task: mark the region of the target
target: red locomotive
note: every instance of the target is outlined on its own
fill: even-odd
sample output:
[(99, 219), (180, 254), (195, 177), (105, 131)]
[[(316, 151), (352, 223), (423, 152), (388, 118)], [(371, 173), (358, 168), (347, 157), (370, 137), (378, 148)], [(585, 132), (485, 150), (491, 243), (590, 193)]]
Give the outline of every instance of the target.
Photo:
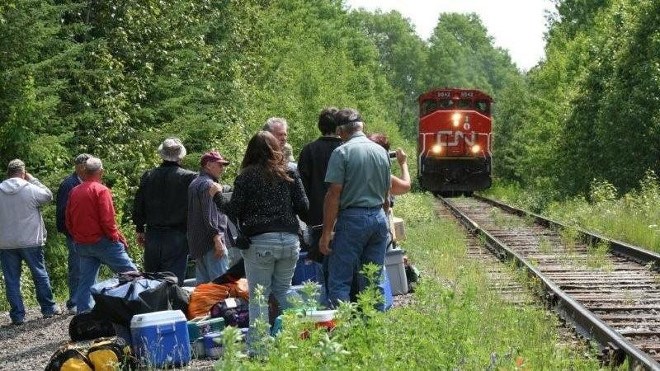
[(420, 184), (423, 188), (436, 194), (452, 194), (463, 193), (470, 194), (474, 191), (486, 189), (491, 186), (491, 147), (492, 139), (491, 124), (492, 120), (491, 113), (492, 98), (481, 91), (468, 89), (443, 88), (429, 91), (419, 96), (418, 154), (418, 176)]

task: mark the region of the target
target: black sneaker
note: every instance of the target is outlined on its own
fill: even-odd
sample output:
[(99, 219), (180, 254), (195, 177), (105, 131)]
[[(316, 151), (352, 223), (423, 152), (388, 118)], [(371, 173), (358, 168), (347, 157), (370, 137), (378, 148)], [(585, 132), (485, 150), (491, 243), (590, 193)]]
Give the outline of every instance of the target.
[(23, 325), (24, 324), (24, 320), (20, 320), (18, 321), (12, 321), (12, 325), (17, 326)]
[(57, 315), (62, 315), (63, 313), (63, 311), (57, 306), (56, 306), (53, 311), (53, 313), (48, 314), (44, 314), (43, 317), (44, 319), (48, 319), (53, 317)]

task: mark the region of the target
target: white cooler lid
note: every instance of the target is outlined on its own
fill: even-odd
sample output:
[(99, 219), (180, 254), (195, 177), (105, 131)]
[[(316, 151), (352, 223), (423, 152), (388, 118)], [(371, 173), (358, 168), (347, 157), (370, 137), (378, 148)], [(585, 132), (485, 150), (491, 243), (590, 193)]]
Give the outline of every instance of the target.
[(184, 314), (181, 310), (168, 310), (156, 312), (148, 313), (134, 315), (131, 320), (130, 328), (139, 328), (169, 323), (182, 321), (186, 321), (186, 318)]

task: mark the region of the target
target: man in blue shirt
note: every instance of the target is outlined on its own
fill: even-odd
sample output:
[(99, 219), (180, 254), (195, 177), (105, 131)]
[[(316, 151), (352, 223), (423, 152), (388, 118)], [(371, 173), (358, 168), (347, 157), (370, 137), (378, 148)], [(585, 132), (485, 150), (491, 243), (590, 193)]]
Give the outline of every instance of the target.
[(73, 188), (82, 183), (82, 177), (84, 173), (85, 163), (92, 155), (84, 153), (78, 155), (74, 160), (75, 167), (74, 172), (64, 179), (60, 185), (57, 192), (56, 209), (56, 222), (57, 230), (66, 236), (66, 242), (68, 249), (68, 278), (69, 298), (66, 303), (69, 314), (76, 314), (76, 305), (75, 298), (80, 272), (80, 259), (76, 247), (69, 231), (67, 230), (65, 221), (66, 207), (70, 192)]
[[(358, 112), (353, 109), (341, 109), (336, 116), (338, 133), (346, 142), (334, 150), (329, 161), (325, 181), (330, 184), (324, 200), (323, 230), (319, 245), (320, 252), (328, 256), (328, 280), (327, 284), (329, 305), (336, 307), (340, 301), (349, 301), (352, 281), (355, 274), (360, 271), (365, 264), (373, 263), (383, 268), (389, 232), (387, 218), (383, 208), (389, 206), (386, 202), (390, 185), (390, 163), (387, 151), (379, 145), (369, 140), (363, 133), (364, 124)], [(358, 288), (361, 292), (368, 285), (361, 273), (358, 277)], [(334, 228), (335, 234), (331, 244), (331, 236)]]

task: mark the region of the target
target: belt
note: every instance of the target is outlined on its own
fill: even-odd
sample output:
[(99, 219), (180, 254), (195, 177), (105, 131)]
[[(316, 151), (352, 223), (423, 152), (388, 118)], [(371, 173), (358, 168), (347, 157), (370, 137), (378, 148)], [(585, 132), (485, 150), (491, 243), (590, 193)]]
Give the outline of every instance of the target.
[(382, 208), (382, 205), (377, 205), (379, 206), (368, 207), (350, 206), (345, 208), (344, 210), (349, 209), (363, 209), (367, 210), (380, 209)]

